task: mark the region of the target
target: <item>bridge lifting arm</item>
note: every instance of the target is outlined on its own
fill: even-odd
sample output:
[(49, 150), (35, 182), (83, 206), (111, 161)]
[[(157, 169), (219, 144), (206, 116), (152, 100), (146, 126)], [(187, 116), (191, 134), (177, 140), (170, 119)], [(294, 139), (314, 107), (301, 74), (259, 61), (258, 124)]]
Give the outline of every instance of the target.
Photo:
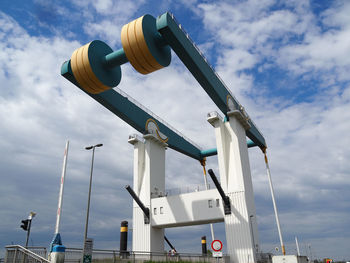
[[(134, 128), (142, 134), (146, 134), (150, 132), (146, 129), (146, 124), (148, 120), (153, 119), (162, 133), (166, 135), (168, 139), (166, 142), (169, 147), (188, 156), (200, 161), (205, 157), (215, 155), (217, 154), (216, 149), (210, 149), (210, 151), (204, 151), (184, 136), (174, 131), (174, 129), (163, 123), (157, 116), (151, 115), (149, 110), (147, 111), (135, 103), (131, 98), (124, 94), (119, 90), (110, 89), (98, 94), (93, 94), (80, 87), (79, 83), (76, 80), (72, 72), (70, 60), (63, 63), (61, 70), (61, 75), (63, 76), (87, 94)], [(249, 140), (246, 141), (249, 148), (255, 146), (253, 142)]]
[(248, 116), (244, 109), (227, 87), (212, 67), (208, 63), (200, 51), (190, 38), (189, 36), (176, 21), (173, 15), (168, 12), (157, 18), (157, 27), (158, 31), (167, 44), (171, 47), (187, 68), (192, 74), (213, 101), (224, 114), (227, 118), (227, 112), (234, 110), (240, 110), (244, 116), (248, 119), (248, 122), (252, 127), (246, 131), (247, 136), (258, 146), (262, 149), (266, 148), (266, 143), (262, 134)]
[(164, 124), (155, 116), (150, 114), (149, 111), (144, 110), (141, 106), (133, 102), (133, 99), (122, 93), (121, 90), (117, 91), (113, 89), (108, 90), (98, 94), (92, 94), (83, 89), (76, 80), (72, 72), (70, 61), (65, 61), (61, 68), (61, 75), (63, 76), (78, 87), (83, 91), (130, 125), (138, 131), (143, 134), (149, 133), (146, 126), (147, 121), (151, 119), (157, 124), (159, 131), (167, 136), (167, 143), (169, 147), (186, 155), (195, 159), (200, 160), (202, 159), (200, 147), (196, 145), (188, 139), (174, 131), (174, 129)]
[(224, 204), (224, 211), (225, 215), (231, 214), (231, 209), (230, 200), (228, 196), (226, 195), (225, 194), (213, 171), (212, 169), (209, 169), (208, 172), (221, 196), (223, 200)]
[(122, 28), (122, 42), (123, 48), (114, 52), (108, 45), (101, 41), (95, 40), (75, 50), (70, 60), (63, 63), (61, 70), (62, 75), (112, 112), (143, 134), (153, 134), (171, 148), (195, 159), (200, 160), (207, 156), (215, 155), (217, 151), (201, 151), (200, 147), (168, 125), (158, 117), (151, 113), (132, 99), (119, 89), (113, 90), (112, 88), (118, 85), (121, 79), (120, 65), (129, 61), (136, 70), (143, 74), (147, 74), (170, 64), (171, 58), (170, 46), (172, 48), (215, 103), (226, 116), (228, 111), (239, 110), (246, 117), (251, 127), (245, 132), (254, 144), (248, 143), (249, 147), (258, 145), (262, 149), (266, 147), (265, 141), (262, 135), (240, 105), (202, 55), (198, 49), (176, 22), (171, 13), (166, 13), (156, 19), (148, 14), (129, 23)]

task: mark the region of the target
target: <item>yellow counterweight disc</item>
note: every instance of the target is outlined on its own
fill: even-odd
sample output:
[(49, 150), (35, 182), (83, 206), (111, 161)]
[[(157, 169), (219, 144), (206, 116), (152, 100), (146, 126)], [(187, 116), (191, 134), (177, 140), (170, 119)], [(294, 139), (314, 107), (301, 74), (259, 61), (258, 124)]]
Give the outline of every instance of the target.
[(156, 34), (159, 34), (156, 27), (156, 19), (149, 15), (145, 15), (123, 26), (121, 34), (121, 42), (126, 56), (133, 67), (142, 74), (148, 74), (164, 67), (170, 63), (171, 57), (169, 47), (159, 46), (156, 42)]
[(71, 66), (73, 74), (76, 80), (79, 84), (81, 88), (88, 92), (93, 94), (97, 94), (110, 89), (117, 85), (119, 82), (121, 77), (120, 72), (120, 67), (116, 69), (109, 70), (104, 68), (102, 62), (105, 55), (112, 51), (106, 44), (101, 41), (95, 40), (75, 50), (71, 58)]
[(124, 51), (126, 55), (126, 56), (131, 64), (135, 69), (136, 70), (142, 74), (147, 74), (151, 72), (147, 66), (147, 62), (146, 62), (138, 45), (137, 40), (134, 29), (136, 20), (133, 21), (123, 26), (121, 33), (121, 40)]
[(71, 64), (72, 72), (76, 80), (80, 86), (82, 88), (87, 91), (87, 92), (92, 93), (96, 92), (95, 88), (88, 83), (83, 76), (84, 74), (84, 69), (82, 65), (81, 58), (81, 53), (82, 47), (80, 47), (73, 52), (71, 59)]
[(150, 50), (149, 50), (143, 34), (143, 29), (142, 22), (143, 20), (139, 18), (135, 22), (135, 28), (136, 32), (135, 33), (137, 37), (138, 44), (142, 52), (145, 59), (152, 69), (152, 71), (158, 70), (164, 67), (165, 66), (160, 65), (151, 53)]

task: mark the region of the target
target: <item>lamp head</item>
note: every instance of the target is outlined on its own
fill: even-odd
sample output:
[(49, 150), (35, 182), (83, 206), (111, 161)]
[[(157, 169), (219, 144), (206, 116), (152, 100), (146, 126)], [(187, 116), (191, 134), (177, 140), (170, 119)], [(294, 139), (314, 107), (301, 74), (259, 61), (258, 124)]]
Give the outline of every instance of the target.
[(36, 213), (34, 212), (30, 212), (29, 217), (28, 215), (28, 219), (33, 219), (31, 218), (35, 217)]

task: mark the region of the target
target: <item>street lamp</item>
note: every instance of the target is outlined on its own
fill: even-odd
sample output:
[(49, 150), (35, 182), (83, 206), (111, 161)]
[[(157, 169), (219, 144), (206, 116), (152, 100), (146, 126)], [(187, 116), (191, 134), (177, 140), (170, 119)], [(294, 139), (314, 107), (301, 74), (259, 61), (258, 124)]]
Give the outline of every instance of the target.
[[(94, 156), (95, 148), (97, 147), (101, 147), (104, 145), (102, 144), (95, 144), (97, 145), (85, 147), (86, 150), (93, 150), (92, 153), (91, 167), (90, 176), (89, 188), (88, 199), (87, 209), (86, 218), (85, 229), (84, 236), (83, 253), (83, 262), (85, 262), (84, 258), (85, 254), (85, 244), (87, 239), (88, 225), (89, 216), (90, 202), (91, 192), (92, 180), (93, 168), (94, 160)], [(91, 258), (87, 261), (91, 262)]]

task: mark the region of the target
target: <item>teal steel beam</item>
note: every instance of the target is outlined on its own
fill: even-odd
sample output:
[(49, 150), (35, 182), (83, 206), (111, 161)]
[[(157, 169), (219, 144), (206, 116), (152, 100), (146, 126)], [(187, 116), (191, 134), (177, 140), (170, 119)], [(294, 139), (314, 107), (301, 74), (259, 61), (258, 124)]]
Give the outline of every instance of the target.
[(203, 150), (201, 151), (201, 155), (203, 158), (206, 157), (217, 155), (217, 148), (210, 148), (212, 149)]
[(169, 147), (188, 156), (198, 160), (202, 160), (201, 150), (183, 137), (179, 135), (153, 116), (149, 114), (132, 102), (126, 97), (112, 89), (103, 92), (98, 94), (92, 94), (84, 91), (79, 85), (75, 79), (70, 66), (70, 60), (63, 63), (61, 70), (61, 75), (63, 76), (83, 91), (130, 125), (142, 134), (147, 134), (146, 124), (149, 119), (155, 120), (158, 126), (160, 132), (168, 137), (167, 143)]
[[(210, 148), (212, 149), (202, 150), (201, 153), (202, 158), (207, 157), (213, 156), (217, 155), (217, 148)], [(248, 139), (247, 140), (247, 147), (249, 148), (257, 146), (252, 140)]]
[[(174, 132), (174, 131), (136, 105), (126, 97), (112, 89), (98, 94), (92, 94), (87, 92), (79, 86), (73, 75), (70, 64), (70, 60), (63, 63), (61, 70), (61, 75), (63, 76), (87, 94), (134, 128), (142, 134), (146, 134), (146, 123), (148, 119), (153, 119), (157, 122), (160, 132), (166, 135), (168, 138), (167, 144), (173, 149), (197, 160), (201, 160), (205, 157), (213, 156), (217, 154), (217, 149), (215, 148), (207, 150), (202, 150), (198, 147), (194, 145), (183, 137)], [(247, 141), (247, 146), (252, 147), (256, 146), (249, 138)]]
[[(230, 111), (228, 104), (228, 97), (232, 98), (233, 107), (238, 110), (242, 111), (239, 103), (230, 92), (223, 82), (209, 64), (189, 37), (181, 28), (170, 13), (165, 13), (157, 18), (157, 27), (158, 31), (164, 39), (165, 41), (174, 51), (187, 68), (192, 74), (209, 96), (222, 112), (227, 116), (227, 112)], [(253, 122), (249, 119), (248, 121), (252, 128), (246, 131), (247, 137), (251, 139), (254, 143), (262, 149), (266, 148), (266, 143), (264, 138)]]

